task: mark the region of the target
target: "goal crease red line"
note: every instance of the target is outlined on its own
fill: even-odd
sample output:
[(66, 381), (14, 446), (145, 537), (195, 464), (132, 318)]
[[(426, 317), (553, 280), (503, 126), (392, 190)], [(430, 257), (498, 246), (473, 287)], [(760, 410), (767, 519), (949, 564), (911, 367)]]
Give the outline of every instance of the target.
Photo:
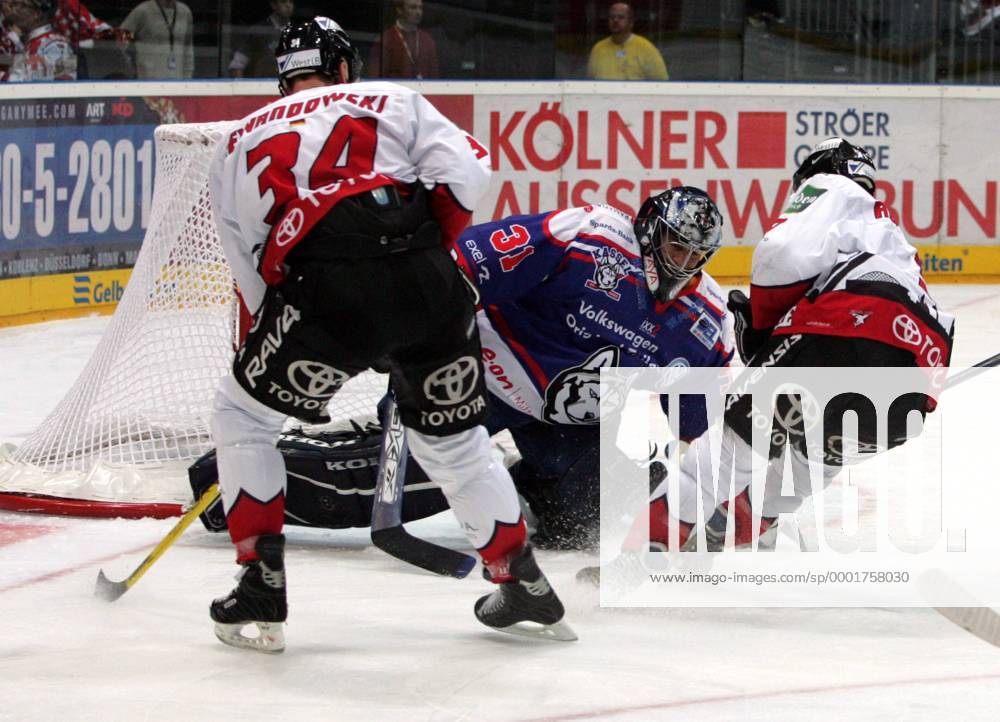
[(0, 492), (0, 510), (66, 516), (100, 518), (124, 518), (129, 519), (152, 518), (160, 519), (180, 516), (183, 512), (183, 505), (174, 503), (130, 503), (62, 498), (23, 492)]

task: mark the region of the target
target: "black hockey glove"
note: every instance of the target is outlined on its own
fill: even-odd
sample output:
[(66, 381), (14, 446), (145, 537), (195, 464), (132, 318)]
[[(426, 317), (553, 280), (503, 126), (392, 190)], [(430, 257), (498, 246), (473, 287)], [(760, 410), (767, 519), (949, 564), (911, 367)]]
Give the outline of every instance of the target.
[(742, 361), (747, 365), (770, 337), (770, 330), (757, 330), (753, 329), (752, 315), (750, 299), (741, 290), (733, 290), (729, 293), (727, 306), (734, 316), (734, 326), (737, 350)]

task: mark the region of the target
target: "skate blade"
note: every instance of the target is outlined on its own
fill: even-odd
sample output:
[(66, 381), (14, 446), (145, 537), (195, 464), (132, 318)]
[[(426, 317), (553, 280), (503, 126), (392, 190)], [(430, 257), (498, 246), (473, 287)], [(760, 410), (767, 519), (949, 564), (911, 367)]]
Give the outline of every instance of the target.
[(579, 638), (574, 631), (563, 619), (553, 624), (545, 625), (529, 622), (519, 622), (506, 627), (490, 627), (495, 630), (513, 635), (533, 638), (550, 639), (556, 641), (575, 641)]
[(580, 569), (575, 576), (577, 583), (594, 585), (595, 587), (600, 585), (601, 573), (601, 566), (589, 566)]
[[(271, 654), (282, 653), (285, 649), (285, 641), (283, 633), (283, 623), (250, 622), (239, 624), (225, 624), (216, 622), (215, 627), (215, 634), (220, 641), (231, 646)], [(243, 634), (243, 629), (254, 624), (259, 632), (258, 637), (251, 637)]]
[(647, 580), (647, 573), (641, 560), (637, 556), (626, 552), (603, 566), (590, 566), (582, 568), (578, 571), (575, 578), (578, 583), (600, 588), (616, 597), (621, 596), (640, 587)]

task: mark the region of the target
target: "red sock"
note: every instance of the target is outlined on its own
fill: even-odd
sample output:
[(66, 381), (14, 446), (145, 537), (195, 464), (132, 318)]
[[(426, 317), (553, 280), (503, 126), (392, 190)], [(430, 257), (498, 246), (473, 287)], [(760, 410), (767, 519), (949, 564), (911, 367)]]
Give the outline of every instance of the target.
[(267, 502), (261, 502), (242, 492), (227, 514), (227, 523), (231, 539), (236, 547), (238, 564), (257, 559), (256, 544), (257, 538), (262, 535), (280, 534), (283, 529), (285, 501), (284, 494), (280, 493)]
[(510, 574), (509, 567), (510, 559), (523, 548), (526, 542), (526, 526), (522, 516), (513, 524), (496, 522), (493, 535), (488, 543), (478, 550), (492, 582), (497, 583), (516, 581)]
[[(735, 529), (734, 542), (735, 546), (744, 546), (752, 543), (753, 511), (750, 500), (748, 487), (734, 499), (734, 515)], [(760, 526), (758, 530), (758, 536), (768, 530), (775, 523), (776, 518), (761, 517)], [(729, 502), (725, 502), (725, 506), (728, 513)]]
[[(664, 550), (669, 549), (670, 527), (671, 519), (668, 512), (666, 495), (650, 501), (648, 508), (649, 528), (649, 544), (661, 545)], [(623, 545), (623, 550), (638, 553), (645, 550), (647, 541), (640, 530), (639, 518), (637, 519), (629, 533)], [(678, 543), (682, 546), (686, 542), (693, 525), (679, 520), (673, 520), (679, 526)]]

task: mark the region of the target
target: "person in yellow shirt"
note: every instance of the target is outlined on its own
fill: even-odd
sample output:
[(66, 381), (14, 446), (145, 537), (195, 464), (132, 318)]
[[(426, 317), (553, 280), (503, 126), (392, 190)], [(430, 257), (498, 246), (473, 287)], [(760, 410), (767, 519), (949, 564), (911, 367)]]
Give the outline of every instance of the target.
[(609, 28), (611, 35), (597, 42), (592, 48), (588, 63), (588, 76), (593, 79), (610, 80), (668, 80), (669, 76), (664, 60), (657, 48), (647, 39), (632, 32), (634, 24), (634, 11), (628, 3), (619, 2), (611, 5), (609, 9)]

